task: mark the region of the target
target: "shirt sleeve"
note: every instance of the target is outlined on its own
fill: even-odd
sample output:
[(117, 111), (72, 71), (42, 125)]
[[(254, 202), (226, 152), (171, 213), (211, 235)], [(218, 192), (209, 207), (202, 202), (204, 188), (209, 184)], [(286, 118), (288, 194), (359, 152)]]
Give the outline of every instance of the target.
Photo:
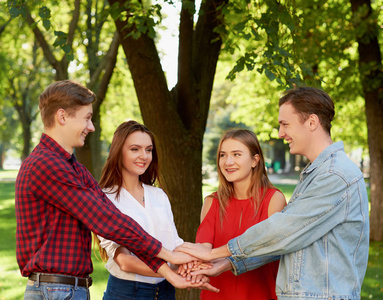
[(162, 247), (162, 244), (144, 231), (140, 225), (131, 218), (123, 214), (113, 205), (102, 191), (94, 179), (86, 168), (76, 162), (72, 164), (62, 159), (47, 159), (30, 173), (30, 182), (29, 187), (36, 196), (65, 212), (69, 215), (81, 221), (88, 229), (101, 236), (107, 239), (112, 240), (126, 247), (133, 252), (151, 268), (155, 273), (164, 262), (163, 260), (156, 258)]
[(98, 237), (100, 241), (100, 245), (106, 252), (109, 258), (114, 258), (116, 250), (120, 247), (120, 245), (110, 240), (104, 238), (100, 236), (96, 236)]
[(274, 214), (267, 219), (251, 227), (242, 235), (229, 241), (228, 248), (234, 259), (238, 261), (249, 257), (282, 255), (303, 249), (322, 237), (345, 219), (347, 211), (347, 186), (343, 179), (334, 173), (331, 179), (328, 178), (329, 174), (321, 174), (311, 183), (309, 188), (303, 193), (294, 194), (288, 205), (280, 212)]
[(220, 218), (219, 217), (217, 209), (218, 202), (214, 197), (212, 203), (212, 204), (208, 212), (198, 228), (196, 236), (196, 243), (209, 243), (213, 245), (214, 244), (215, 230), (216, 218)]

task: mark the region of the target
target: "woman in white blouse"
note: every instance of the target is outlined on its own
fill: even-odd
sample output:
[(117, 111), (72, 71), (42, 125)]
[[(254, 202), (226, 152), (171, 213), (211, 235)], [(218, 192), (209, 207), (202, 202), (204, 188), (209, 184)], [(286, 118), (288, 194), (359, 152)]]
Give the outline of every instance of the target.
[[(134, 219), (150, 234), (161, 242), (165, 248), (172, 250), (184, 242), (178, 235), (174, 222), (169, 199), (163, 190), (153, 185), (158, 178), (158, 159), (153, 135), (145, 126), (134, 121), (129, 121), (121, 124), (115, 131), (107, 161), (103, 169), (100, 181), (100, 185), (109, 198), (120, 211)], [(96, 243), (98, 242), (101, 256), (105, 261), (107, 258), (106, 268), (110, 273), (106, 290), (103, 299), (159, 299), (166, 300), (175, 299), (175, 290), (173, 286), (153, 271), (126, 248), (119, 245), (114, 242), (98, 236)]]

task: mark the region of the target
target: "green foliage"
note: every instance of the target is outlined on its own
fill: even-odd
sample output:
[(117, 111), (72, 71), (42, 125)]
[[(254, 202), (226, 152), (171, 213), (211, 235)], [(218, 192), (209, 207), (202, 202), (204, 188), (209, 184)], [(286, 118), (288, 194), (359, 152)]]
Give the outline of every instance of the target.
[(132, 119), (142, 123), (142, 120), (137, 98), (129, 71), (124, 65), (123, 53), (120, 53), (118, 57), (119, 62), (114, 72), (110, 86), (108, 90), (106, 102), (104, 104), (101, 108), (102, 126), (102, 134), (101, 139), (109, 145), (111, 143), (115, 129), (123, 122)]
[(371, 242), (369, 249), (369, 259), (365, 279), (363, 283), (362, 287), (361, 300), (374, 299), (380, 299), (383, 291), (383, 242)]
[(258, 1), (254, 0), (249, 2), (241, 1), (232, 1), (223, 8), (226, 23), (225, 26), (217, 29), (223, 38), (225, 47), (223, 51), (227, 51), (231, 54), (237, 53), (239, 56), (235, 65), (229, 73), (228, 78), (232, 80), (243, 70), (253, 71), (254, 69), (261, 73), (265, 74), (270, 81), (276, 80), (280, 88), (290, 87), (302, 84), (302, 70), (297, 68), (296, 59), (293, 55), (294, 54), (296, 18), (293, 4), (289, 1)]
[[(20, 17), (25, 17), (29, 9), (37, 9), (37, 14), (39, 17), (34, 25), (35, 27), (40, 21), (47, 32), (49, 32), (52, 27), (52, 21), (51, 23), (52, 14), (51, 9), (45, 5), (44, 1), (36, 1), (14, 0), (8, 0), (7, 4), (8, 4), (9, 13), (10, 17), (14, 19)], [(67, 34), (59, 30), (53, 30), (55, 37), (56, 35), (56, 40), (52, 45), (60, 48), (66, 55), (68, 60), (71, 61), (74, 59), (73, 49), (67, 40)], [(56, 1), (52, 1), (52, 4), (56, 4)]]
[[(115, 3), (110, 9), (111, 15), (114, 20), (119, 19), (123, 21), (128, 21), (124, 28), (128, 28), (132, 30), (128, 33), (126, 37), (132, 37), (137, 40), (142, 34), (147, 34), (150, 38), (155, 39), (156, 35), (155, 26), (161, 23), (162, 17), (162, 6), (158, 3), (154, 3), (154, 4), (150, 1), (144, 1), (135, 0), (131, 1), (125, 1), (120, 7), (120, 3)], [(134, 11), (134, 14), (127, 15), (125, 12), (126, 10), (130, 11)]]
[(45, 6), (39, 8), (39, 15), (42, 21), (43, 25), (46, 30), (49, 30), (51, 26), (51, 22), (50, 20), (51, 16), (51, 12), (49, 8)]
[(61, 31), (54, 31), (56, 38), (55, 43), (54, 41), (53, 46), (59, 46), (64, 52), (67, 56), (68, 60), (71, 61), (74, 59), (74, 55), (72, 49), (72, 48), (67, 42), (68, 34)]

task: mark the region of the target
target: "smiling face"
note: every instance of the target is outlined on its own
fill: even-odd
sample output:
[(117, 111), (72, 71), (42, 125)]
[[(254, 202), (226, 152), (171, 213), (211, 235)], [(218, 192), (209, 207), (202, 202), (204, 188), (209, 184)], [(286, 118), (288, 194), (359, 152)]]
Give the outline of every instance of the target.
[(307, 157), (307, 152), (309, 151), (311, 140), (310, 129), (309, 124), (310, 120), (308, 119), (302, 123), (301, 116), (296, 112), (294, 107), (288, 102), (280, 106), (279, 113), (279, 122), (280, 126), (279, 131), (279, 138), (283, 138), (289, 145), (291, 155), (292, 154), (298, 154), (303, 155)]
[(252, 170), (256, 165), (258, 161), (259, 157), (256, 155), (255, 157), (251, 156), (250, 151), (247, 146), (237, 140), (229, 138), (223, 141), (219, 150), (219, 167), (221, 172), (227, 181), (234, 183), (232, 184), (243, 183), (249, 185), (251, 181)]
[(139, 176), (145, 173), (147, 169), (152, 161), (152, 157), (153, 145), (151, 138), (147, 133), (139, 131), (135, 131), (129, 135), (126, 139), (122, 150), (123, 168), (122, 170), (123, 176)]
[(84, 146), (86, 136), (90, 132), (96, 131), (91, 119), (93, 114), (92, 104), (88, 105), (82, 106), (72, 115), (66, 114), (66, 124), (65, 131), (66, 137), (62, 137), (68, 142), (65, 142), (65, 149), (71, 153), (71, 149)]

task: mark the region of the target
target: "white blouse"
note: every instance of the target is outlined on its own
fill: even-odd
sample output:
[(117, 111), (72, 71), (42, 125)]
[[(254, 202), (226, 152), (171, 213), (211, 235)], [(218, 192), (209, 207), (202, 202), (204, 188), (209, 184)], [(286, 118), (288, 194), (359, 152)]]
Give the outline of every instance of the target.
[[(162, 243), (163, 247), (172, 250), (184, 242), (178, 235), (175, 225), (170, 203), (168, 197), (162, 189), (149, 185), (143, 184), (144, 190), (145, 208), (126, 190), (122, 187), (120, 192), (119, 201), (116, 200), (116, 194), (111, 194), (109, 189), (104, 191), (113, 204), (123, 213), (134, 219), (137, 223), (141, 225), (144, 230)], [(138, 281), (147, 283), (156, 284), (164, 280), (164, 278), (142, 276), (134, 273), (126, 272), (122, 271), (118, 265), (113, 259), (116, 250), (120, 245), (114, 242), (98, 236), (102, 247), (106, 250), (109, 258), (105, 266), (108, 271), (115, 277), (126, 280)]]

